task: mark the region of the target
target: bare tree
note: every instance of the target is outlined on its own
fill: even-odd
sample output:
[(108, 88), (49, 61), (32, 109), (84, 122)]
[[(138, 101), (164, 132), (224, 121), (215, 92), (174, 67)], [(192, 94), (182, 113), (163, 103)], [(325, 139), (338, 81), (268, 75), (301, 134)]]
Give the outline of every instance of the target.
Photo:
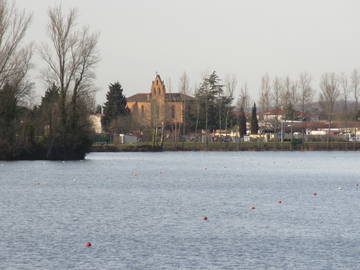
[(345, 121), (345, 125), (347, 128), (347, 122), (349, 117), (348, 110), (348, 103), (349, 95), (351, 94), (351, 90), (349, 86), (347, 74), (342, 73), (340, 77), (340, 79), (341, 95), (344, 103), (343, 106), (343, 118)]
[(289, 76), (287, 76), (284, 80), (281, 95), (280, 97), (281, 101), (281, 106), (284, 108), (288, 108), (287, 111), (290, 107), (292, 111), (293, 110), (298, 106), (299, 98), (299, 83), (296, 81), (291, 80)]
[[(304, 72), (300, 74), (300, 75), (298, 83), (299, 87), (299, 97), (301, 109), (302, 117), (305, 124), (307, 120), (306, 114), (307, 108), (307, 107), (312, 100), (314, 93), (314, 91), (311, 85), (312, 81), (311, 75), (308, 73)], [(303, 138), (304, 140), (305, 130), (306, 128), (304, 124), (303, 126), (302, 133)]]
[(279, 109), (281, 106), (281, 95), (283, 87), (282, 83), (280, 79), (281, 78), (275, 77), (274, 81), (273, 82), (273, 95), (272, 93), (273, 104), (275, 109)]
[(181, 76), (179, 80), (179, 92), (186, 95), (188, 94), (190, 89), (189, 82), (189, 78), (186, 72), (184, 72)]
[(359, 109), (359, 105), (360, 87), (360, 75), (357, 69), (354, 69), (351, 75), (351, 90), (354, 96), (355, 102), (355, 114), (357, 114)]
[(14, 89), (16, 89), (16, 93), (15, 93), (17, 100), (21, 100), (29, 94), (31, 84), (25, 79), (31, 66), (30, 63), (33, 51), (32, 44), (24, 46), (23, 41), (31, 21), (32, 17), (31, 15), (27, 15), (25, 11), (21, 11), (15, 7), (15, 3), (9, 4), (8, 0), (0, 0), (0, 89), (4, 87), (5, 84), (11, 84)]
[(61, 115), (61, 120), (66, 127), (67, 115), (66, 104), (69, 98), (71, 98), (71, 106), (72, 114), (76, 113), (79, 99), (83, 96), (87, 96), (92, 87), (95, 76), (94, 69), (99, 60), (97, 49), (98, 38), (98, 34), (90, 33), (89, 28), (85, 27), (79, 30), (77, 23), (78, 14), (76, 9), (71, 9), (68, 14), (64, 14), (63, 10), (61, 5), (48, 9), (49, 22), (48, 29), (48, 33), (50, 40), (50, 45), (46, 44), (41, 47), (40, 52), (41, 56), (47, 67), (45, 71), (47, 82), (56, 84), (59, 88), (61, 99), (60, 105)]
[(186, 123), (187, 119), (186, 115), (187, 109), (186, 96), (184, 95), (187, 95), (190, 89), (189, 88), (189, 80), (188, 76), (186, 72), (184, 72), (181, 76), (179, 82), (179, 91), (182, 95), (183, 111), (182, 110), (183, 122), (182, 126), (183, 130), (183, 136), (185, 136), (186, 132)]
[(227, 76), (225, 80), (225, 99), (231, 100), (230, 102), (226, 102), (225, 113), (225, 130), (229, 129), (228, 128), (228, 126), (229, 116), (232, 110), (232, 104), (231, 104), (233, 100), (234, 92), (235, 91), (237, 87), (238, 81), (235, 75), (231, 75), (233, 76)]
[(339, 81), (335, 73), (326, 73), (322, 75), (320, 83), (320, 87), (321, 91), (320, 96), (320, 105), (322, 106), (328, 117), (328, 132), (327, 141), (329, 144), (331, 123), (333, 119), (334, 110), (336, 102), (340, 94), (339, 87)]
[[(97, 48), (99, 34), (95, 33), (91, 33), (88, 27), (79, 28), (77, 21), (78, 14), (76, 9), (70, 9), (66, 15), (60, 5), (49, 9), (48, 14), (49, 20), (48, 29), (49, 43), (41, 46), (40, 51), (40, 55), (44, 62), (46, 67), (43, 72), (44, 78), (47, 83), (55, 84), (59, 89), (59, 112), (60, 110), (58, 129), (59, 133), (53, 138), (58, 142), (58, 146), (64, 148), (63, 157), (58, 156), (53, 158), (68, 158), (67, 155), (73, 155), (71, 148), (77, 137), (81, 137), (74, 134), (79, 134), (88, 135), (89, 123), (88, 118), (89, 108), (86, 108), (86, 104), (85, 100), (91, 97), (94, 90), (95, 68), (99, 60)], [(84, 147), (84, 151), (87, 151), (87, 147)], [(74, 141), (68, 139), (70, 136)]]
[(284, 79), (283, 84), (283, 85), (280, 97), (281, 101), (281, 106), (284, 108), (288, 106), (291, 102), (291, 92), (292, 82), (289, 76), (288, 76)]
[(10, 3), (6, 0), (0, 0), (0, 159), (10, 159), (14, 158), (16, 152), (21, 152), (25, 145), (30, 146), (26, 141), (27, 133), (25, 128), (26, 124), (26, 119), (22, 118), (20, 123), (18, 106), (21, 104), (24, 105), (31, 98), (30, 93), (32, 85), (27, 78), (28, 72), (31, 67), (30, 61), (33, 54), (32, 45), (24, 45), (24, 38), (31, 21), (31, 15), (27, 15), (25, 11), (17, 9), (14, 2)]
[(199, 90), (200, 86), (199, 87), (196, 83), (194, 86), (194, 96), (197, 98), (195, 99), (196, 105), (196, 116), (195, 131), (195, 135), (197, 138), (197, 133), (199, 125), (200, 117), (200, 109), (201, 103), (199, 97), (198, 99), (199, 94)]
[(299, 79), (298, 83), (299, 89), (299, 96), (298, 96), (300, 101), (301, 111), (303, 114), (304, 115), (306, 111), (306, 107), (312, 100), (314, 93), (314, 91), (311, 85), (312, 81), (312, 78), (310, 74), (305, 72), (303, 73), (301, 73)]
[(167, 92), (172, 93), (173, 89), (172, 85), (172, 81), (171, 77), (166, 77), (165, 81), (166, 87)]
[(269, 110), (271, 106), (271, 86), (270, 79), (268, 74), (266, 74), (262, 77), (261, 82), (260, 99), (259, 103), (261, 108), (262, 113), (263, 113)]
[(248, 93), (248, 87), (246, 83), (245, 83), (241, 86), (240, 90), (240, 94), (238, 99), (237, 106), (239, 109), (242, 108), (243, 108), (245, 112), (248, 112), (250, 107), (250, 97)]
[(295, 107), (293, 108), (297, 108), (299, 100), (299, 82), (297, 81), (293, 81), (291, 85), (290, 98), (291, 104)]

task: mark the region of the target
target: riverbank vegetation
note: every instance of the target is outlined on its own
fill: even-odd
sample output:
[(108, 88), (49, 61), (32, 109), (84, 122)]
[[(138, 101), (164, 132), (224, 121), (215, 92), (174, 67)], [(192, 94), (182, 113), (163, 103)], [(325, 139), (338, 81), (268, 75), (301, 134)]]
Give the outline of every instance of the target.
[[(65, 12), (60, 5), (48, 9), (48, 39), (37, 44), (24, 42), (33, 17), (25, 11), (19, 9), (9, 0), (0, 0), (0, 160), (37, 159), (62, 160), (73, 159), (83, 159), (91, 149), (108, 151), (216, 150), (230, 150), (358, 150), (355, 141), (359, 141), (360, 115), (359, 101), (360, 89), (360, 74), (356, 68), (349, 74), (324, 73), (320, 78), (317, 92), (311, 74), (305, 72), (294, 78), (262, 75), (258, 98), (251, 97), (246, 81), (240, 85), (235, 76), (220, 77), (216, 71), (204, 74), (199, 82), (191, 83), (185, 72), (181, 75), (177, 93), (173, 93), (171, 78), (166, 78), (167, 103), (148, 94), (141, 94), (150, 104), (150, 112), (146, 115), (144, 106), (128, 108), (125, 91), (119, 82), (110, 84), (106, 104), (95, 106), (95, 69), (99, 61), (98, 42), (100, 34), (91, 32), (88, 27), (81, 27), (78, 22), (78, 13), (75, 8)], [(36, 105), (31, 102), (34, 77), (30, 76), (30, 69), (39, 71), (44, 85), (42, 101)], [(119, 140), (119, 133), (135, 136), (136, 140), (147, 143), (113, 146), (113, 137)], [(96, 114), (100, 129), (95, 137), (94, 123), (90, 121), (90, 113)], [(32, 61), (35, 54), (43, 61), (41, 67), (33, 67)], [(107, 146), (96, 144), (96, 138), (106, 142)]]
[[(205, 143), (222, 141), (229, 142), (260, 140), (277, 142), (302, 138), (302, 142), (321, 141), (325, 140), (329, 144), (338, 140), (359, 141), (360, 116), (358, 100), (359, 98), (360, 74), (355, 68), (350, 75), (330, 73), (324, 73), (320, 79), (318, 89), (314, 86), (312, 75), (306, 72), (300, 74), (297, 78), (283, 77), (270, 77), (267, 73), (262, 77), (258, 100), (250, 96), (246, 82), (239, 87), (237, 79), (233, 76), (228, 76), (224, 79), (220, 78), (216, 71), (204, 75), (201, 80), (191, 89), (188, 75), (184, 73), (179, 80), (178, 94), (190, 95), (191, 98), (181, 100), (184, 110), (180, 111), (182, 120), (174, 120), (171, 113), (170, 106), (162, 104), (162, 108), (155, 110), (156, 106), (151, 105), (151, 116), (148, 120), (140, 108), (131, 108), (130, 113), (124, 122), (124, 116), (115, 116), (112, 121), (113, 125), (112, 130), (122, 130), (122, 133), (135, 135), (143, 142), (151, 142), (153, 147), (160, 147), (167, 142), (189, 142), (193, 141)], [(167, 88), (171, 94), (172, 90), (171, 79), (167, 79)], [(104, 110), (103, 118), (108, 118), (108, 113)], [(158, 116), (163, 109), (165, 116)], [(113, 131), (106, 134), (113, 135)], [(239, 92), (238, 98), (234, 95)]]
[(110, 144), (106, 145), (93, 145), (91, 151), (96, 152), (150, 152), (173, 151), (360, 151), (360, 142), (332, 142), (330, 145), (325, 142), (309, 142), (303, 143), (294, 141), (296, 142), (246, 142), (240, 143), (224, 142), (204, 144), (200, 143), (190, 142), (175, 143), (171, 142), (164, 143), (163, 147), (154, 146), (150, 143), (138, 143), (118, 145), (114, 145)]
[(97, 49), (98, 34), (92, 32), (86, 27), (80, 28), (77, 21), (78, 13), (74, 8), (66, 14), (60, 5), (48, 9), (48, 41), (36, 46), (43, 63), (41, 74), (44, 82), (48, 87), (40, 105), (36, 106), (29, 106), (29, 101), (33, 87), (29, 73), (31, 66), (31, 59), (35, 51), (35, 44), (25, 44), (24, 38), (32, 19), (27, 13), (16, 8), (15, 5), (6, 0), (0, 0), (0, 127), (0, 159), (6, 160), (29, 159), (48, 159), (53, 160), (82, 159), (89, 150), (92, 143), (92, 129), (89, 120), (89, 114), (94, 102), (94, 69), (99, 60)]

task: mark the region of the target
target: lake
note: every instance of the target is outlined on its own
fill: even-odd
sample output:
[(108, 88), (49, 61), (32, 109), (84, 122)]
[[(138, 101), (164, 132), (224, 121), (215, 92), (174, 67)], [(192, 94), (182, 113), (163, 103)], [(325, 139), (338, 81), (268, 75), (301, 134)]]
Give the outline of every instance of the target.
[[(354, 152), (165, 152), (161, 153), (90, 153), (84, 161), (66, 162), (34, 161), (0, 162), (0, 269), (157, 269), (305, 269), (347, 269), (360, 269), (360, 153)], [(92, 243), (91, 247), (84, 246), (87, 241)]]

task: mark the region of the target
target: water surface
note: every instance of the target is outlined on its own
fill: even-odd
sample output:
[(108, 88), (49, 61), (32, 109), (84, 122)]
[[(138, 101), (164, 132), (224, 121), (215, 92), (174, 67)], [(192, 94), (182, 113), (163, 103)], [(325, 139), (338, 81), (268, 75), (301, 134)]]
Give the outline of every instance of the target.
[[(86, 161), (68, 162), (25, 161), (21, 162), (0, 162), (0, 269), (218, 269), (360, 269), (360, 186), (359, 152), (169, 152), (164, 153), (95, 153), (88, 155)], [(85, 246), (86, 240), (94, 244), (90, 248)]]

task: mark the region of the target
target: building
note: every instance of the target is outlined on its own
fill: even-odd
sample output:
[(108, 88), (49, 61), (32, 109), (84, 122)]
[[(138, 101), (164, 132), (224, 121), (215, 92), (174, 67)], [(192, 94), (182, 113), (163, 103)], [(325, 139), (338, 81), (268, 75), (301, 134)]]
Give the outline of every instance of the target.
[(100, 134), (102, 133), (102, 125), (101, 121), (102, 117), (102, 114), (93, 114), (89, 116), (89, 119), (91, 123), (93, 129), (95, 133)]
[(286, 112), (284, 110), (278, 109), (272, 109), (274, 110), (265, 111), (263, 115), (264, 121), (281, 121), (285, 120), (286, 116)]
[(194, 97), (179, 93), (166, 93), (166, 88), (164, 82), (159, 75), (157, 75), (151, 85), (150, 93), (139, 93), (127, 98), (127, 103), (132, 115), (138, 119), (139, 124), (146, 126), (160, 126), (164, 123), (165, 126), (177, 124), (181, 125), (184, 121), (184, 112), (193, 101)]

